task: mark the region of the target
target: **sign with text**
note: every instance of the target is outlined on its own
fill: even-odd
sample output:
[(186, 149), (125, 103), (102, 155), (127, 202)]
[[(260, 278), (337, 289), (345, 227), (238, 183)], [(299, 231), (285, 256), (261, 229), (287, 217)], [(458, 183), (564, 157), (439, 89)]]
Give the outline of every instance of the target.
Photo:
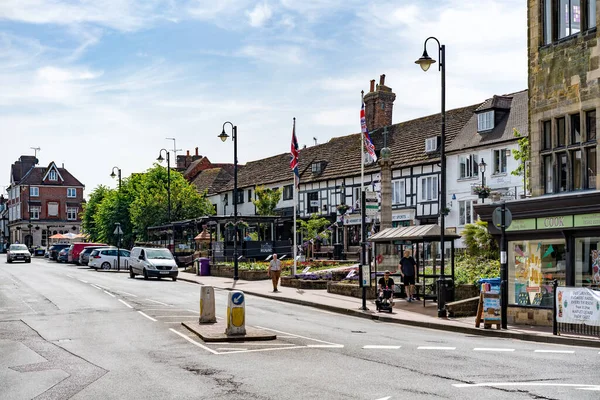
[(554, 229), (569, 228), (573, 227), (573, 215), (568, 215), (566, 216), (559, 216), (545, 217), (537, 218), (537, 229)]
[(376, 192), (372, 192), (368, 191), (366, 192), (365, 193), (365, 202), (366, 216), (368, 217), (372, 217), (376, 216), (379, 210), (379, 203)]
[(507, 232), (511, 231), (532, 230), (536, 230), (536, 219), (534, 218), (531, 218), (527, 219), (521, 219), (513, 220), (511, 225), (507, 228), (506, 229)]
[(556, 314), (557, 322), (561, 323), (580, 324), (595, 326), (600, 326), (600, 291), (584, 288), (558, 287), (556, 297)]
[(600, 213), (595, 213), (593, 214), (589, 214), (575, 215), (574, 220), (574, 226), (576, 227), (599, 226), (600, 226)]
[(370, 287), (371, 285), (371, 279), (370, 266), (368, 265), (362, 265), (358, 268), (360, 268), (361, 281), (361, 287)]
[(271, 243), (261, 243), (260, 253), (273, 253), (273, 244)]
[(501, 310), (500, 303), (500, 294), (496, 292), (483, 292), (483, 315), (484, 323), (496, 322), (500, 321), (501, 317), (500, 310)]

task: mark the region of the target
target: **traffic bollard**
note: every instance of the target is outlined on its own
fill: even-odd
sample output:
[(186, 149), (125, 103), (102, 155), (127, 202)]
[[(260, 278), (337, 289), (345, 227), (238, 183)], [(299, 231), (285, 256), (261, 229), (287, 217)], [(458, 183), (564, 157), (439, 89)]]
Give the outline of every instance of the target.
[(202, 286), (200, 293), (200, 311), (199, 324), (216, 323), (215, 303), (214, 290), (211, 286)]
[(243, 292), (239, 291), (228, 292), (227, 319), (227, 325), (225, 333), (227, 335), (246, 335), (245, 322), (245, 300)]

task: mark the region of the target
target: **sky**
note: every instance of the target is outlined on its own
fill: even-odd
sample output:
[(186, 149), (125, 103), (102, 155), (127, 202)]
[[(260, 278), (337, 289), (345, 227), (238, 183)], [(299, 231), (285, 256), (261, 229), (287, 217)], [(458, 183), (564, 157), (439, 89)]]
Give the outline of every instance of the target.
[[(447, 109), (479, 103), (495, 95), (527, 89), (527, 35), (526, 2), (519, 0), (264, 0), (0, 0), (0, 187), (10, 185), (10, 165), (22, 155), (33, 155), (35, 147), (42, 167), (53, 161), (64, 166), (86, 186), (86, 196), (100, 184), (117, 187), (110, 175), (113, 167), (121, 168), (123, 177), (151, 168), (162, 148), (174, 150), (173, 137), (180, 154), (198, 151), (215, 163), (233, 163), (233, 142), (222, 143), (217, 137), (226, 120), (238, 126), (238, 161), (242, 163), (289, 151), (293, 117), (297, 120), (296, 131), (300, 146), (327, 142), (330, 138), (359, 132), (360, 91), (369, 91), (369, 81), (386, 73), (386, 83), (396, 94), (393, 123), (433, 114), (440, 111), (440, 75), (435, 65), (426, 74), (413, 62), (421, 56), (425, 39), (433, 35), (446, 45)], [(430, 40), (427, 53), (437, 59), (435, 44)]]

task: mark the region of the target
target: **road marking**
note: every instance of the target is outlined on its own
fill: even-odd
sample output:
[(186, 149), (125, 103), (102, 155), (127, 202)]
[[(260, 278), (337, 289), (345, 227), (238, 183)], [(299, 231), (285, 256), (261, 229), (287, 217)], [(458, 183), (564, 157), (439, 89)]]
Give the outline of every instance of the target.
[(166, 306), (170, 306), (171, 305), (162, 302), (150, 299), (147, 299), (145, 300), (149, 301), (159, 304)]
[(130, 308), (134, 308), (132, 306), (121, 299), (118, 299), (118, 301), (122, 303), (128, 307)]
[(387, 396), (389, 397), (386, 397), (378, 399), (376, 400), (387, 400), (391, 399), (391, 396)]
[(79, 281), (86, 284), (90, 282), (80, 279), (78, 279)]
[(67, 274), (67, 276), (71, 278), (76, 279), (74, 276), (70, 275)]
[(387, 345), (366, 345), (362, 347), (364, 348), (362, 349), (397, 349), (401, 348), (401, 346)]
[(600, 385), (582, 384), (556, 383), (548, 382), (486, 382), (482, 383), (470, 384), (466, 383), (456, 384), (451, 385), (457, 388), (487, 387), (515, 386), (544, 386), (553, 387), (551, 386), (560, 387), (573, 387), (581, 390), (585, 390), (600, 391)]
[(99, 290), (103, 290), (101, 287), (97, 286), (94, 284), (90, 284), (91, 286)]
[(563, 350), (536, 350), (533, 352), (540, 353), (554, 353), (567, 354), (571, 354), (575, 353), (575, 351)]
[(420, 346), (416, 349), (421, 350), (455, 350), (456, 348), (457, 347), (452, 347), (434, 346)]
[(267, 330), (291, 336), (298, 338), (306, 339), (325, 344), (330, 345), (341, 346), (339, 345), (334, 343), (316, 339), (298, 335), (273, 329), (263, 327), (259, 326), (256, 326), (256, 328), (261, 329)]
[(132, 297), (138, 297), (137, 295), (122, 291), (118, 292)]
[(326, 344), (312, 345), (308, 344), (310, 345), (306, 345), (306, 347), (311, 348), (342, 348), (345, 346), (341, 344)]
[(233, 345), (254, 346), (297, 346), (296, 344), (282, 343), (274, 343), (276, 344), (270, 343), (249, 343), (223, 342), (219, 342), (222, 344)]
[(279, 347), (275, 348), (257, 349), (245, 350), (231, 351), (223, 353), (217, 353), (220, 354), (224, 354), (222, 355), (229, 354), (247, 353), (256, 352), (276, 351), (281, 350), (300, 349), (304, 349), (307, 347), (303, 346), (293, 346), (289, 347), (284, 347), (286, 348)]
[(106, 290), (110, 290), (111, 289), (107, 287), (99, 284), (95, 284), (100, 287), (101, 287), (101, 288)]
[(157, 318), (188, 318), (197, 317), (194, 315), (195, 316), (185, 315), (174, 315), (170, 316), (166, 315), (167, 316), (154, 316)]
[(221, 354), (216, 351), (212, 349), (207, 347), (183, 334), (171, 328), (169, 330), (180, 336), (191, 343), (195, 345), (208, 351), (213, 354)]
[(140, 312), (140, 314), (154, 322), (157, 322), (157, 320), (142, 312), (143, 311), (138, 311), (139, 314)]
[(116, 298), (116, 296), (109, 292), (105, 290), (103, 290), (104, 292), (105, 293), (109, 295), (114, 298), (115, 296)]
[(511, 352), (515, 351), (515, 349), (503, 348), (474, 348), (473, 351), (481, 351), (500, 352)]
[(200, 314), (200, 312), (194, 310), (186, 309), (186, 311), (198, 314)]
[(249, 349), (241, 348), (217, 348), (217, 350), (232, 351), (238, 351), (247, 350)]

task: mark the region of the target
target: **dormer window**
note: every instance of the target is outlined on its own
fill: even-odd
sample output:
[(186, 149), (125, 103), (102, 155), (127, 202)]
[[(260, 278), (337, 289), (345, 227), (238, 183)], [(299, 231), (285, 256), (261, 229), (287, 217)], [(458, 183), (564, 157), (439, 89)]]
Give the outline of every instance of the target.
[(425, 152), (433, 152), (437, 151), (438, 145), (438, 137), (434, 137), (430, 138), (427, 138), (425, 142)]
[(57, 181), (57, 174), (55, 170), (52, 170), (50, 171), (48, 176), (50, 181)]
[(478, 132), (488, 131), (493, 129), (494, 127), (494, 110), (484, 112), (480, 113), (477, 115), (478, 119)]
[(312, 173), (315, 174), (319, 174), (322, 172), (323, 168), (323, 163), (321, 162), (314, 162), (316, 163), (312, 163), (311, 168)]

